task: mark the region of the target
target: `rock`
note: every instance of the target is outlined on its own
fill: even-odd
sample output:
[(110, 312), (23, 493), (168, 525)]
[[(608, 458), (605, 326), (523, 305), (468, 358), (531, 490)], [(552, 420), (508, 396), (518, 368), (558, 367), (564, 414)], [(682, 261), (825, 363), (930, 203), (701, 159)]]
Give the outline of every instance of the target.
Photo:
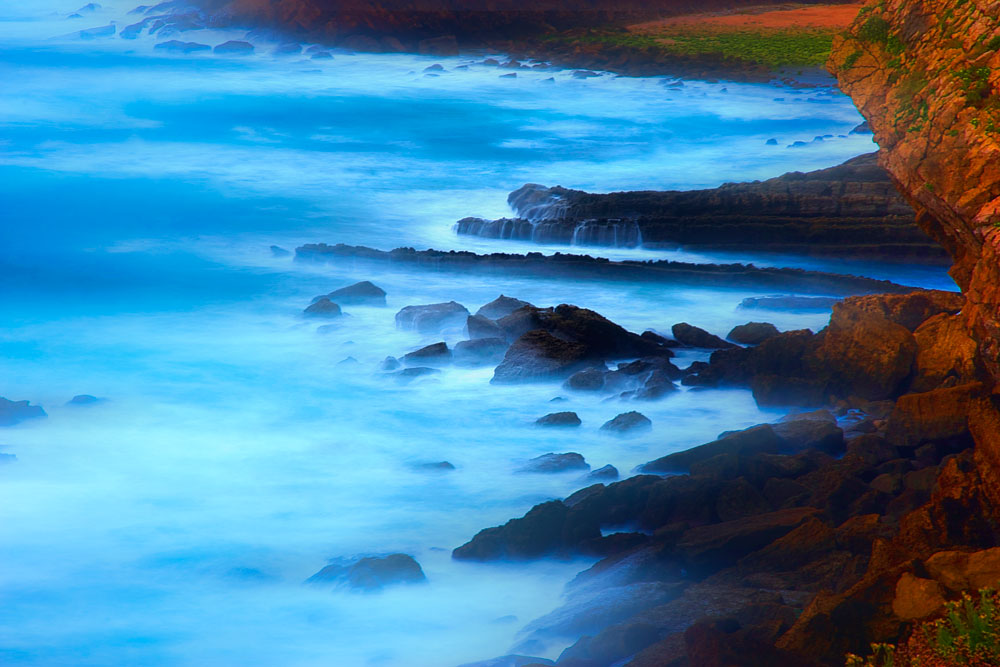
[(619, 471), (613, 465), (606, 465), (588, 473), (583, 479), (584, 483), (591, 483), (609, 481), (613, 481), (619, 479)]
[(914, 392), (923, 392), (942, 387), (947, 381), (952, 381), (956, 384), (965, 384), (976, 379), (975, 362), (977, 346), (964, 327), (961, 317), (943, 312), (928, 319), (914, 331), (917, 348), (915, 375), (910, 390)]
[(212, 49), (209, 45), (192, 42), (184, 42), (176, 40), (169, 41), (156, 44), (154, 48), (158, 50), (162, 50), (177, 53), (188, 54), (203, 51), (208, 51)]
[(420, 333), (437, 333), (445, 329), (464, 326), (469, 316), (468, 310), (456, 302), (450, 302), (426, 305), (410, 306), (405, 307), (396, 314), (395, 319), (398, 328), (406, 330), (415, 330)]
[(542, 330), (534, 330), (526, 333), (516, 340), (507, 351), (503, 361), (495, 370), (492, 382), (497, 384), (558, 379), (569, 375), (593, 363), (590, 351), (585, 345), (566, 341)]
[(458, 667), (527, 667), (556, 665), (557, 664), (548, 659), (514, 654), (510, 654), (492, 659), (459, 665)]
[(505, 296), (501, 294), (498, 298), (480, 308), (475, 314), (494, 320), (498, 320), (524, 307), (533, 307), (531, 303), (514, 298)]
[(502, 339), (506, 338), (506, 334), (496, 322), (482, 315), (477, 314), (468, 317), (466, 324), (466, 331), (470, 339)]
[(629, 411), (631, 412), (621, 413), (601, 426), (601, 431), (611, 433), (618, 435), (630, 435), (651, 430), (652, 426), (652, 421), (640, 413), (635, 411)]
[(91, 395), (77, 395), (67, 402), (67, 406), (80, 406), (93, 405), (102, 402), (104, 400)]
[(672, 326), (672, 332), (675, 339), (679, 342), (687, 346), (692, 347), (712, 349), (722, 349), (734, 347), (734, 345), (702, 329), (686, 323), (679, 323)]
[(897, 582), (895, 596), (892, 603), (892, 608), (895, 615), (904, 620), (908, 621), (927, 617), (939, 610), (945, 603), (940, 584), (933, 580), (920, 578), (910, 573), (904, 573)]
[(560, 501), (551, 501), (533, 507), (523, 518), (509, 520), (505, 525), (482, 530), (472, 540), (453, 551), (453, 558), (460, 560), (491, 561), (503, 559), (524, 560), (552, 554), (558, 555), (570, 553), (577, 549), (582, 541), (599, 539), (601, 535), (599, 525), (593, 518), (574, 512)]
[(564, 412), (550, 413), (538, 419), (534, 422), (536, 426), (555, 427), (578, 427), (583, 423), (575, 412), (566, 411)]
[(291, 255), (291, 252), (279, 246), (275, 245), (271, 245), (270, 248), (273, 257), (286, 257)]
[(523, 473), (553, 473), (577, 470), (589, 470), (590, 466), (585, 461), (584, 456), (573, 452), (560, 454), (550, 453), (531, 459), (523, 466), (516, 471)]
[(442, 365), (450, 363), (452, 358), (452, 352), (445, 342), (439, 342), (419, 349), (404, 355), (402, 360), (404, 365), (408, 366), (429, 365)]
[(306, 582), (312, 584), (343, 584), (355, 590), (370, 591), (379, 590), (387, 586), (405, 583), (412, 584), (426, 581), (426, 577), (421, 567), (413, 557), (405, 554), (397, 553), (382, 557), (365, 557), (349, 565), (329, 564)]
[(323, 297), (306, 308), (302, 313), (307, 317), (327, 319), (340, 318), (343, 314), (339, 305), (333, 302), (329, 298)]
[(398, 359), (392, 356), (387, 356), (379, 365), (379, 370), (386, 371), (394, 371), (400, 368), (401, 364)]
[(410, 367), (395, 372), (391, 374), (399, 383), (407, 384), (417, 379), (440, 373), (439, 369), (427, 367)]
[(598, 368), (586, 368), (571, 375), (563, 384), (565, 388), (577, 391), (598, 391), (604, 388), (606, 371)]
[(729, 340), (737, 343), (749, 345), (758, 345), (764, 341), (780, 333), (774, 325), (769, 323), (755, 322), (751, 322), (734, 327), (727, 336)]
[(220, 55), (251, 55), (254, 51), (254, 46), (248, 42), (235, 40), (231, 40), (218, 45), (213, 50), (214, 53)]
[(340, 304), (353, 305), (369, 305), (384, 306), (386, 303), (386, 292), (369, 281), (363, 281), (334, 291), (327, 295), (328, 298)]
[(968, 425), (968, 415), (973, 401), (983, 390), (982, 383), (976, 382), (955, 387), (938, 389), (927, 392), (905, 395), (899, 398), (889, 418), (886, 436), (889, 443), (898, 447), (912, 447), (925, 442), (949, 440), (967, 441), (971, 446), (971, 436)]
[(443, 472), (455, 470), (455, 466), (451, 463), (447, 461), (442, 461), (438, 462), (430, 462), (415, 464), (413, 467), (420, 470)]
[(453, 350), (454, 363), (467, 366), (484, 365), (493, 365), (498, 363), (503, 359), (508, 346), (502, 338), (476, 338), (476, 339), (457, 342)]
[(640, 466), (641, 471), (651, 473), (686, 472), (696, 463), (701, 462), (722, 454), (750, 455), (762, 453), (777, 454), (787, 447), (787, 442), (778, 435), (771, 424), (762, 424), (745, 430), (725, 434), (717, 440), (690, 449), (665, 456)]
[(991, 548), (972, 552), (962, 551), (943, 551), (935, 553), (925, 561), (925, 567), (930, 577), (943, 585), (952, 593), (978, 590), (984, 588), (995, 588), (1000, 578), (1000, 548)]
[(29, 401), (11, 401), (0, 396), (0, 426), (12, 426), (26, 420), (46, 417), (47, 415), (43, 409), (39, 406), (32, 406)]

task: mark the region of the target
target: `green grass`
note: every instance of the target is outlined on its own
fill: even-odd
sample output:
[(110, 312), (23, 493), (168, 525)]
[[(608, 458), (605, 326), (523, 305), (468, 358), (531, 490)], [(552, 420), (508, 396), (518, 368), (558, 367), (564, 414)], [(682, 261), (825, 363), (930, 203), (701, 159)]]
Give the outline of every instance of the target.
[(629, 48), (657, 52), (665, 56), (671, 55), (733, 60), (775, 69), (790, 66), (822, 66), (829, 55), (835, 30), (769, 30), (765, 31), (739, 30), (727, 31), (677, 27), (655, 35), (624, 32), (596, 32), (568, 37), (563, 35), (552, 38), (571, 44)]

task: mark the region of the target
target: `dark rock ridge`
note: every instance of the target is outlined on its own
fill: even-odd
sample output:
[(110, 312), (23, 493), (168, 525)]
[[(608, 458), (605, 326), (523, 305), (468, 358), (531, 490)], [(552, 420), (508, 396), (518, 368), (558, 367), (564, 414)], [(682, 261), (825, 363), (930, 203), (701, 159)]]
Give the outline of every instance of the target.
[(47, 416), (44, 410), (39, 406), (32, 406), (29, 401), (24, 400), (20, 401), (12, 401), (6, 398), (0, 397), (0, 426), (12, 426), (29, 419), (43, 418)]
[(702, 250), (772, 252), (886, 259), (890, 261), (947, 261), (947, 254), (915, 224), (915, 215), (873, 153), (856, 157), (839, 166), (806, 173), (794, 172), (761, 182), (727, 184), (715, 189), (684, 191), (649, 191), (594, 194), (563, 188), (529, 184), (511, 193), (507, 199), (519, 218), (491, 221), (467, 217), (456, 224), (458, 233), (486, 237), (581, 245), (684, 247)]
[(418, 268), (428, 270), (507, 275), (523, 275), (580, 279), (636, 281), (727, 287), (739, 287), (808, 294), (841, 295), (908, 292), (912, 289), (891, 282), (861, 277), (785, 268), (763, 268), (740, 264), (700, 264), (666, 261), (611, 261), (586, 255), (528, 253), (524, 255), (497, 253), (482, 255), (469, 252), (427, 250), (419, 251), (412, 248), (400, 248), (390, 251), (381, 251), (366, 247), (341, 244), (329, 245), (320, 243), (304, 245), (296, 249), (296, 261), (369, 263), (373, 266), (397, 266), (402, 269)]

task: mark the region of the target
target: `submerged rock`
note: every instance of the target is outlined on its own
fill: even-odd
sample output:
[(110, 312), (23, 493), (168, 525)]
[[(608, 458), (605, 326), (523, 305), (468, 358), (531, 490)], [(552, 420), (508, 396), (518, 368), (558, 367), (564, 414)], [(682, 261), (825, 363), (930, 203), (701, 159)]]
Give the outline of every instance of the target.
[(29, 401), (12, 401), (0, 396), (0, 426), (12, 426), (26, 420), (48, 417), (45, 411), (39, 406), (32, 406)]
[(396, 314), (395, 319), (398, 328), (406, 330), (414, 330), (420, 333), (437, 333), (447, 328), (460, 327), (466, 323), (469, 313), (465, 307), (455, 301), (451, 302), (423, 305), (406, 306)]
[(759, 322), (748, 322), (748, 323), (734, 327), (727, 336), (728, 339), (737, 343), (749, 345), (757, 345), (770, 338), (779, 334), (779, 330), (772, 324)]
[(104, 400), (91, 395), (77, 395), (67, 402), (67, 405), (72, 406), (80, 406), (93, 405), (102, 402)]
[(534, 422), (536, 426), (553, 427), (576, 427), (581, 426), (582, 422), (577, 414), (571, 411), (563, 411), (565, 412), (550, 413), (538, 419)]
[(419, 349), (403, 356), (403, 363), (408, 366), (425, 365), (430, 364), (443, 365), (451, 362), (452, 356), (452, 352), (445, 342), (439, 342)]
[(642, 414), (636, 411), (631, 411), (618, 415), (601, 426), (601, 431), (622, 435), (627, 434), (633, 434), (649, 430), (653, 427), (651, 420)]
[(412, 556), (399, 553), (381, 557), (365, 557), (349, 565), (330, 564), (308, 579), (306, 583), (318, 585), (328, 584), (345, 585), (352, 589), (363, 591), (376, 591), (390, 585), (419, 583), (426, 581), (426, 577), (418, 562)]
[(555, 379), (564, 377), (592, 363), (589, 349), (584, 345), (563, 340), (543, 330), (534, 330), (526, 333), (516, 340), (507, 351), (503, 361), (494, 371), (493, 383), (511, 383)]
[(386, 303), (386, 292), (382, 289), (369, 281), (361, 281), (350, 286), (338, 289), (326, 295), (330, 299), (340, 304), (353, 305), (380, 305), (384, 306)]
[(166, 42), (156, 44), (154, 48), (160, 50), (176, 53), (188, 54), (197, 52), (208, 51), (212, 49), (209, 45), (192, 42), (184, 42), (177, 40), (171, 40)]
[(279, 246), (275, 245), (271, 245), (270, 248), (273, 257), (286, 257), (291, 255), (291, 252)]
[(255, 51), (254, 46), (248, 42), (236, 40), (231, 40), (218, 45), (213, 50), (214, 54), (225, 55), (250, 55)]
[(548, 453), (530, 460), (516, 471), (522, 473), (553, 473), (577, 470), (589, 470), (590, 466), (585, 461), (583, 456), (574, 452), (568, 453)]
[(500, 338), (478, 338), (471, 340), (457, 342), (453, 351), (453, 359), (456, 364), (467, 366), (486, 365), (493, 365), (499, 363), (503, 358), (508, 346), (506, 342)]
[(726, 341), (698, 327), (683, 322), (673, 325), (672, 332), (675, 339), (679, 342), (687, 346), (691, 347), (711, 349), (723, 349), (735, 347), (732, 343)]
[(619, 477), (619, 470), (614, 466), (609, 464), (592, 471), (583, 478), (584, 483), (591, 483), (617, 480)]
[(414, 464), (413, 467), (420, 470), (444, 472), (455, 470), (455, 466), (451, 463), (447, 461), (442, 461), (438, 462), (429, 462)]
[(308, 317), (328, 319), (340, 318), (343, 314), (339, 305), (333, 302), (329, 298), (323, 297), (306, 308), (302, 313)]

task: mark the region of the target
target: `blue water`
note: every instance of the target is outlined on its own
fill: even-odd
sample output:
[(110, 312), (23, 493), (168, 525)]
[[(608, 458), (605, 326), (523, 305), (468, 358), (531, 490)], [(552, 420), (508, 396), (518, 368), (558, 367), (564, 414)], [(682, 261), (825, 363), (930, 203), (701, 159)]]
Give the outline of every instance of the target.
[[(702, 187), (828, 166), (873, 148), (868, 138), (847, 133), (861, 118), (840, 94), (755, 85), (695, 83), (668, 90), (659, 79), (574, 79), (568, 71), (530, 71), (508, 80), (476, 59), (336, 54), (332, 62), (272, 57), (263, 41), (254, 57), (168, 56), (154, 50), (155, 37), (82, 41), (72, 32), (123, 19), (130, 6), (113, 4), (80, 19), (66, 19), (79, 2), (16, 3), (0, 0), (0, 374), (0, 395), (44, 404), (50, 417), (0, 431), (0, 450), (19, 459), (0, 469), (0, 657), (4, 664), (281, 665), (450, 665), (506, 653), (522, 625), (559, 605), (561, 587), (587, 562), (484, 565), (453, 563), (449, 551), (480, 530), (580, 487), (577, 477), (514, 475), (522, 460), (550, 451), (579, 451), (595, 468), (610, 462), (626, 472), (641, 462), (778, 415), (758, 410), (746, 391), (682, 393), (641, 408), (655, 423), (651, 434), (624, 442), (600, 437), (598, 425), (632, 406), (570, 396), (585, 425), (574, 435), (541, 433), (529, 426), (561, 391), (558, 385), (490, 387), (491, 370), (446, 370), (438, 379), (399, 388), (375, 372), (379, 360), (440, 339), (395, 330), (392, 315), (404, 305), (456, 299), (473, 309), (504, 292), (543, 305), (567, 302), (590, 307), (636, 331), (686, 320), (721, 334), (750, 318), (735, 306), (753, 291), (684, 289), (637, 284), (357, 270), (350, 266), (304, 266), (271, 255), (268, 246), (317, 241), (524, 252), (538, 247), (457, 237), (450, 227), (459, 217), (507, 215), (506, 193), (528, 181), (593, 190)], [(302, 586), (330, 558), (396, 551), (413, 554), (427, 571), (429, 584), (364, 595)], [(354, 307), (334, 330), (323, 334), (298, 314), (314, 295), (368, 278), (388, 290), (388, 308)], [(869, 273), (930, 285), (945, 284), (941, 271), (902, 267), (859, 267)], [(822, 327), (824, 314), (768, 313), (779, 328)], [(413, 462), (453, 462), (458, 470), (438, 476), (413, 469)], [(242, 34), (199, 31), (178, 38), (215, 44)], [(608, 251), (615, 257), (710, 257), (639, 250)], [(88, 409), (63, 405), (79, 392), (109, 399)], [(438, 77), (423, 73), (434, 62), (447, 70)], [(554, 657), (566, 641), (545, 648)]]

